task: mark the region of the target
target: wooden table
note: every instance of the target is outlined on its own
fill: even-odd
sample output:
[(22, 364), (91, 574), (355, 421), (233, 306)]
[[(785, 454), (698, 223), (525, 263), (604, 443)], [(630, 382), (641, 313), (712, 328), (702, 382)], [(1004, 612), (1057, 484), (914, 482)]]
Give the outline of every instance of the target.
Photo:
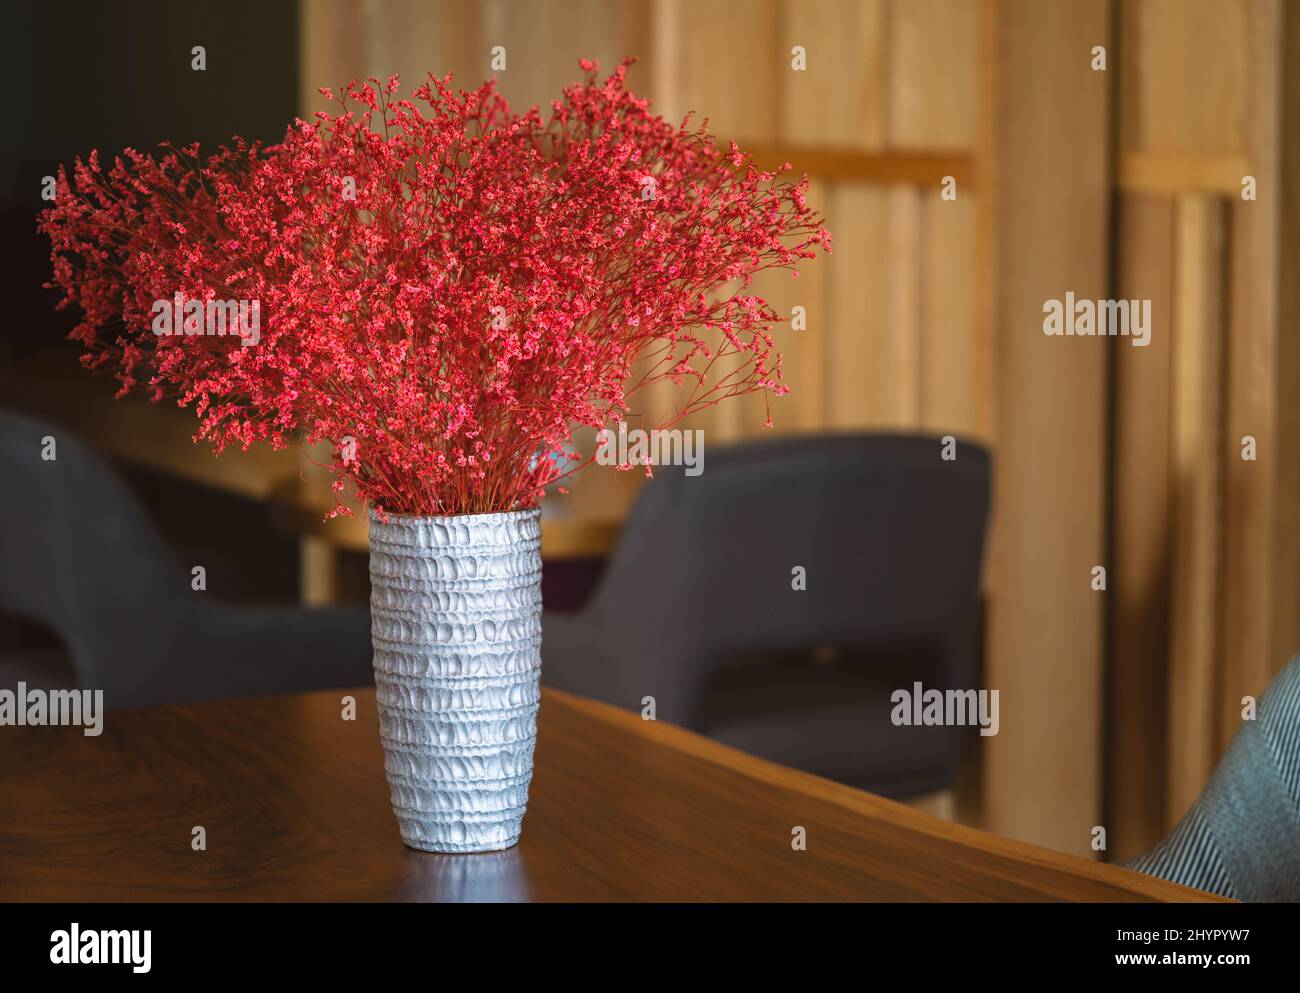
[[(107, 713), (100, 737), (85, 737), (79, 728), (0, 727), (0, 901), (773, 900), (777, 901), (1198, 900), (1208, 896), (1128, 871), (977, 832), (880, 798), (745, 755), (675, 727), (552, 690), (544, 693), (532, 796), (520, 845), (503, 853), (459, 857), (419, 853), (402, 846), (389, 806), (372, 689), (355, 691), (357, 720), (341, 720), (343, 691)], [(205, 827), (207, 851), (191, 850), (192, 829)], [(806, 830), (806, 851), (791, 847), (795, 827)]]

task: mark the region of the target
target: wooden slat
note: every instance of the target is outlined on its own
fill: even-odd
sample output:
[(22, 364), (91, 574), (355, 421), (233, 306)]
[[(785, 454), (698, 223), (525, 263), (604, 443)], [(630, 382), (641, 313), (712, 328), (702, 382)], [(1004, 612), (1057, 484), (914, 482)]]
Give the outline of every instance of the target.
[[(559, 98), (562, 87), (578, 80), (582, 75), (577, 62), (585, 57), (600, 62), (602, 78), (625, 57), (647, 55), (650, 39), (643, 20), (643, 5), (635, 2), (610, 4), (602, 0), (529, 0), (524, 4), (511, 0), (480, 0), (481, 77), (496, 77), (499, 89), (518, 111), (536, 105), (549, 112), (549, 101)], [(507, 70), (494, 73), (490, 72), (490, 51), (497, 44), (506, 47)], [(633, 89), (643, 88), (651, 73), (645, 65), (637, 65), (629, 76)]]
[(310, 121), (312, 112), (329, 108), (330, 104), (317, 92), (321, 86), (336, 88), (354, 78), (362, 78), (366, 73), (365, 51), (357, 42), (364, 38), (364, 7), (361, 0), (339, 0), (335, 3), (304, 2), (300, 8), (299, 23), (299, 114)]
[(1124, 24), (1120, 47), (1124, 54), (1124, 80), (1121, 92), (1123, 151), (1245, 153), (1251, 120), (1260, 112), (1248, 96), (1248, 80), (1254, 55), (1248, 11), (1257, 0), (1144, 0), (1123, 3)]
[(1043, 335), (1043, 303), (1073, 290), (1081, 299), (1106, 297), (1107, 216), (1108, 77), (1088, 68), (1087, 49), (1108, 37), (1108, 2), (1014, 1), (1000, 6), (999, 108), (1004, 122), (999, 197), (1001, 326), (994, 494), (996, 545), (989, 613), (988, 686), (999, 689), (1005, 714), (1016, 716), (983, 745), (985, 825), (994, 831), (1083, 855), (1091, 854), (1091, 827), (1100, 824), (1101, 778), (1102, 596), (1090, 588), (1090, 571), (1102, 562), (1105, 471), (1106, 340)]
[[(671, 121), (680, 121), (686, 113), (686, 96), (682, 88), (681, 69), (684, 57), (683, 0), (649, 0), (643, 6), (643, 18), (647, 23), (644, 42), (646, 93), (655, 111)], [(688, 389), (676, 387), (669, 381), (658, 381), (644, 388), (638, 396), (633, 398), (633, 409), (649, 427), (663, 422), (686, 401)], [(634, 365), (633, 381), (646, 374), (653, 363), (649, 358), (641, 358)], [(693, 422), (680, 425), (684, 430), (695, 427)]]
[[(1272, 641), (1269, 662), (1272, 669), (1280, 668), (1300, 647), (1300, 402), (1300, 333), (1300, 278), (1280, 279), (1276, 319), (1279, 330), (1276, 361), (1278, 397), (1276, 511), (1272, 536), (1275, 552), (1274, 568)], [(1280, 161), (1278, 175), (1292, 177), (1300, 176), (1300, 8), (1291, 3), (1281, 10), (1279, 99), (1281, 107)], [(1300, 199), (1293, 187), (1278, 203), (1279, 273), (1300, 273)]]
[(680, 113), (695, 112), (698, 119), (708, 118), (712, 132), (745, 141), (776, 142), (779, 130), (780, 74), (790, 72), (788, 46), (783, 57), (779, 40), (776, 0), (751, 0), (741, 16), (728, 4), (684, 3), (680, 11)]
[(338, 603), (337, 548), (325, 539), (312, 535), (304, 535), (299, 541), (300, 602), (306, 606), (322, 606)]
[(918, 323), (921, 372), (920, 425), (928, 431), (990, 441), (980, 416), (989, 384), (983, 378), (986, 344), (980, 334), (977, 230), (979, 207), (976, 198), (983, 195), (960, 191), (957, 201), (942, 201), (936, 188), (921, 193), (921, 309)]
[[(986, 439), (994, 439), (998, 388), (996, 359), (1001, 317), (999, 275), (1000, 239), (999, 183), (987, 182), (977, 194), (976, 249), (973, 276), (975, 283), (975, 328), (976, 342), (972, 374), (977, 400), (976, 424), (979, 435)], [(980, 172), (987, 177), (996, 176), (1000, 165), (1000, 66), (1002, 57), (1000, 34), (1000, 0), (981, 0), (978, 31), (981, 70), (978, 82), (980, 93), (976, 152)], [(985, 582), (989, 574), (990, 555), (985, 556)], [(962, 185), (958, 182), (958, 197), (962, 197)]]
[[(381, 6), (365, 4), (364, 48), (366, 55), (365, 74), (384, 81), (394, 72), (400, 76), (403, 97), (422, 84), (428, 72), (442, 74), (453, 70), (444, 60), (444, 51), (454, 46), (443, 44), (450, 4), (445, 0), (392, 0)], [(455, 67), (458, 85), (467, 87), (476, 85), (486, 77), (486, 60), (463, 60)], [(462, 78), (461, 74), (472, 67), (480, 70), (476, 79)], [(336, 87), (346, 80), (332, 78), (327, 84)]]
[[(652, 19), (665, 18), (668, 24), (656, 32), (657, 44), (674, 61), (670, 64), (661, 58), (653, 75), (667, 110), (675, 119), (691, 112), (697, 125), (707, 119), (711, 131), (747, 144), (774, 145), (778, 138), (783, 74), (790, 72), (788, 55), (783, 58), (780, 49), (778, 0), (757, 0), (747, 8), (746, 16), (738, 19), (726, 6), (659, 1), (652, 10)], [(743, 403), (723, 403), (683, 422), (681, 427), (706, 431), (706, 444), (740, 440), (753, 426)], [(657, 386), (647, 399), (658, 407), (680, 407), (692, 387)], [(735, 85), (742, 78), (745, 86)]]
[(976, 144), (979, 125), (980, 3), (961, 0), (890, 0), (888, 15), (888, 146), (892, 149), (970, 149)]
[[(885, 34), (885, 0), (781, 0), (776, 57), (778, 61), (777, 83), (781, 102), (779, 138), (788, 145), (814, 144), (833, 148), (880, 150), (885, 144), (887, 108), (887, 40)], [(807, 69), (800, 71), (791, 69), (791, 48), (798, 44), (807, 51)]]
[(641, 0), (644, 11), (643, 17), (646, 24), (646, 58), (649, 72), (645, 95), (652, 101), (653, 110), (671, 121), (680, 121), (685, 113), (682, 103), (680, 72), (683, 39), (682, 16), (683, 0)]
[[(1243, 696), (1259, 696), (1273, 675), (1299, 647), (1300, 584), (1300, 486), (1297, 482), (1300, 393), (1296, 391), (1297, 325), (1282, 317), (1279, 295), (1294, 294), (1297, 281), (1294, 228), (1283, 221), (1287, 211), (1295, 218), (1294, 170), (1281, 169), (1282, 113), (1288, 112), (1294, 129), (1300, 95), (1293, 66), (1282, 59), (1283, 8), (1274, 2), (1254, 2), (1245, 10), (1251, 40), (1247, 98), (1253, 110), (1244, 135), (1260, 195), (1256, 202), (1241, 201), (1239, 187), (1228, 200), (1230, 267), (1226, 357), (1225, 520), (1222, 658), (1213, 750), (1217, 758), (1241, 724)], [(1255, 436), (1258, 456), (1254, 463), (1241, 460), (1241, 437)], [(1291, 92), (1282, 95), (1283, 72), (1289, 73)], [(1286, 18), (1292, 26), (1299, 14), (1288, 4)]]
[(834, 252), (824, 262), (830, 284), (827, 353), (834, 356), (827, 366), (827, 426), (836, 429), (864, 429), (890, 423), (894, 392), (890, 360), (889, 305), (888, 190), (857, 185), (833, 186), (828, 203), (828, 220), (834, 239)]
[(1136, 348), (1121, 342), (1115, 357), (1111, 550), (1109, 576), (1110, 634), (1108, 686), (1106, 822), (1109, 828), (1109, 857), (1113, 862), (1137, 856), (1165, 834), (1164, 797), (1166, 698), (1169, 619), (1170, 533), (1168, 514), (1172, 497), (1170, 466), (1171, 313), (1173, 276), (1173, 203), (1168, 198), (1128, 197), (1121, 200), (1117, 291), (1121, 299), (1151, 300), (1152, 323), (1150, 345)]
[(337, 90), (350, 80), (373, 76), (383, 79), (396, 72), (401, 77), (403, 97), (424, 80), (426, 73), (454, 74), (456, 86), (472, 89), (490, 76), (488, 57), (478, 33), (481, 4), (475, 0), (394, 0), (381, 6), (354, 0), (311, 0), (301, 5), (300, 26), (299, 114), (308, 119), (315, 110), (338, 110), (317, 93), (322, 85)]
[(889, 193), (888, 214), (890, 235), (889, 284), (889, 318), (890, 368), (894, 389), (891, 418), (899, 426), (915, 429), (921, 424), (923, 330), (920, 321), (921, 293), (921, 224), (922, 194), (913, 187), (893, 187)]
[[(692, 428), (698, 427), (705, 432), (706, 444), (723, 445), (738, 442), (745, 435), (745, 425), (740, 403), (732, 399), (700, 412), (691, 419), (688, 426)], [(749, 364), (740, 356), (732, 355), (718, 360), (713, 370), (720, 381), (732, 371), (742, 369)]]
[(1185, 192), (1203, 192), (1239, 196), (1242, 189), (1242, 178), (1251, 173), (1251, 167), (1245, 156), (1237, 154), (1210, 154), (1198, 152), (1139, 152), (1125, 152), (1121, 157), (1118, 169), (1118, 185), (1123, 192), (1173, 195)]
[[(827, 304), (828, 258), (820, 257), (800, 266), (798, 278), (783, 270), (760, 273), (751, 284), (751, 292), (764, 297), (785, 322), (776, 326), (773, 333), (777, 351), (782, 355), (783, 378), (791, 391), (783, 397), (769, 399), (774, 429), (778, 434), (820, 431), (825, 425), (826, 403), (827, 347), (833, 335)], [(749, 438), (765, 435), (765, 397), (761, 394), (752, 394), (737, 402), (740, 437)], [(809, 186), (809, 204), (823, 213), (826, 206), (826, 187), (818, 181)], [(806, 309), (807, 330), (797, 332), (792, 330), (789, 318), (796, 304)]]
[(937, 189), (945, 177), (954, 176), (960, 188), (973, 189), (978, 179), (972, 155), (965, 153), (893, 152), (870, 153), (839, 150), (817, 145), (781, 144), (780, 145), (751, 144), (742, 146), (760, 168), (776, 171), (786, 163), (793, 166), (792, 179), (803, 173), (828, 181), (881, 184), (907, 184)]
[(1221, 644), (1222, 485), (1223, 481), (1224, 226), (1222, 205), (1210, 198), (1190, 195), (1178, 199), (1175, 210), (1175, 279), (1171, 397), (1171, 472), (1174, 495), (1171, 556), (1168, 763), (1166, 822), (1180, 818), (1209, 778), (1215, 756), (1216, 662)]

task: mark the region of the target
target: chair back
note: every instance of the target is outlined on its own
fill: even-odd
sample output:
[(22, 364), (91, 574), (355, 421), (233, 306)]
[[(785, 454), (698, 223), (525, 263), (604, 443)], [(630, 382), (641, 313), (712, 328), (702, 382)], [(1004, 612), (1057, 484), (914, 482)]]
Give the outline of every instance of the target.
[(168, 655), (166, 614), (189, 589), (185, 575), (139, 503), (113, 471), (66, 430), (13, 412), (0, 411), (0, 517), (5, 523), (4, 555), (0, 560), (0, 609), (47, 626), (67, 645), (80, 686), (104, 687), (133, 659), (152, 659)]
[[(629, 652), (650, 655), (644, 665), (687, 666), (678, 678), (656, 679), (675, 700), (673, 720), (691, 723), (702, 687), (718, 664), (739, 655), (799, 650), (825, 645), (875, 650), (892, 657), (960, 655), (969, 673), (969, 648), (978, 614), (980, 569), (989, 499), (989, 457), (983, 448), (966, 442), (956, 445), (956, 459), (944, 460), (939, 437), (864, 435), (787, 438), (706, 453), (701, 474), (691, 477), (681, 468), (657, 467), (630, 515), (607, 572), (590, 605), (608, 638), (611, 622), (624, 626)], [(613, 692), (638, 700), (634, 682)], [(629, 670), (623, 681), (639, 679)]]

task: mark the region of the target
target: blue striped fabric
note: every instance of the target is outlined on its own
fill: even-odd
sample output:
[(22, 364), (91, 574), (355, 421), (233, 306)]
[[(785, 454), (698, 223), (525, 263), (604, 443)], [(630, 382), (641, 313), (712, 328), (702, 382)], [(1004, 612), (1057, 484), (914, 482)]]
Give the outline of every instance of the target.
[(1255, 721), (1245, 721), (1200, 797), (1171, 833), (1153, 849), (1129, 863), (1129, 868), (1230, 898), (1255, 902), (1300, 900), (1300, 654), (1284, 667), (1259, 702)]

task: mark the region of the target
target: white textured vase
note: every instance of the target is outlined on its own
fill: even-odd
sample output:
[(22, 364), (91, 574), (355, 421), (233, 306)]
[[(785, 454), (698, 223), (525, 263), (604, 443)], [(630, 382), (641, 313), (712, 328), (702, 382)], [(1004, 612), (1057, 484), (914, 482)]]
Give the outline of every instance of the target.
[(372, 636), (379, 723), (392, 802), (404, 843), (418, 850), (456, 853), (505, 849), (518, 842), (531, 779), (540, 689), (541, 601), (540, 510), (514, 512), (452, 517), (370, 517), (370, 553)]

